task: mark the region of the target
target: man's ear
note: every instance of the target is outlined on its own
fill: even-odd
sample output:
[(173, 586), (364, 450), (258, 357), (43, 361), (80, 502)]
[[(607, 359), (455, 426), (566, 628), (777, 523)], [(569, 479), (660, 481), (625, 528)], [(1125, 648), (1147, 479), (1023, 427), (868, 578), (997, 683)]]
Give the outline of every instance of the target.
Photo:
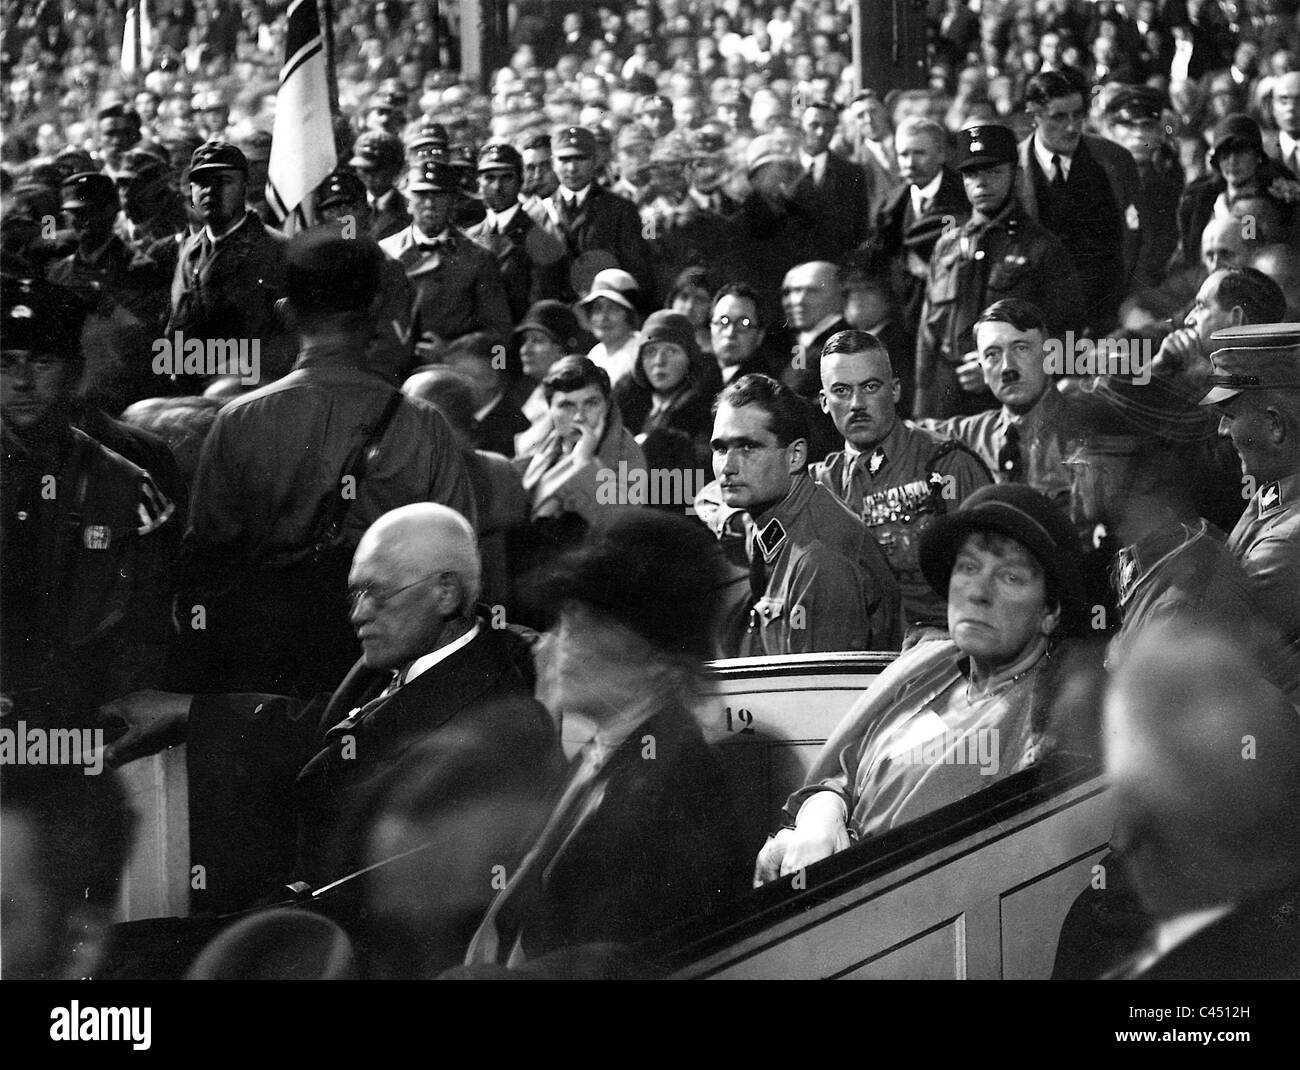
[(805, 469), (808, 463), (808, 444), (805, 438), (794, 439), (786, 448), (788, 464), (790, 474), (797, 474)]
[(1234, 305), (1229, 315), (1232, 326), (1241, 326), (1245, 324), (1246, 314), (1244, 308), (1239, 305)]
[(829, 402), (825, 389), (819, 390), (819, 401), (821, 412), (828, 414), (830, 413)]
[(896, 376), (892, 380), (891, 392), (894, 404), (897, 405), (901, 398), (901, 382)]
[(1045, 636), (1051, 636), (1059, 626), (1062, 614), (1062, 607), (1059, 601), (1053, 607), (1045, 609), (1040, 620), (1040, 631)]

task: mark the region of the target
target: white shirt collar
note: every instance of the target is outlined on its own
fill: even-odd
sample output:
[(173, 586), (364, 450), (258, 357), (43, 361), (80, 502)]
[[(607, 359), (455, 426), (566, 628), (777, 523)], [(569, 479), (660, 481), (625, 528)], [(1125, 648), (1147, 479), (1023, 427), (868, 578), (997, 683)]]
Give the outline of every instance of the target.
[(518, 202), (500, 213), (487, 209), (487, 222), (497, 231), (503, 230), (511, 224), (520, 207)]
[(842, 313), (838, 311), (825, 317), (811, 328), (800, 333), (799, 340), (801, 345), (807, 347), (824, 331), (830, 326), (841, 318)]
[(450, 240), (451, 235), (450, 230), (450, 226), (445, 227), (438, 235), (434, 236), (427, 235), (418, 225), (412, 222), (411, 229), (413, 240), (416, 245), (427, 244), (437, 241)]
[(205, 224), (203, 229), (210, 243), (215, 246), (229, 238), (246, 225), (252, 213), (246, 210), (244, 214), (238, 222), (223, 234), (219, 237), (215, 235), (210, 226)]
[(476, 620), (474, 626), (467, 632), (453, 641), (415, 660), (404, 673), (401, 686), (409, 685), (414, 679), (467, 646), (480, 633), (481, 624)]
[(1300, 149), (1300, 141), (1284, 131), (1279, 130), (1278, 134), (1279, 154), (1282, 161), (1285, 165), (1289, 165), (1293, 153)]
[(941, 169), (928, 184), (922, 187), (913, 185), (910, 190), (913, 211), (916, 216), (922, 215), (922, 202), (927, 201), (932, 201), (937, 194), (943, 175)]
[(566, 202), (571, 204), (580, 209), (584, 204), (592, 188), (592, 184), (589, 183), (586, 187), (575, 193), (571, 191), (566, 187), (562, 186), (557, 191), (557, 196), (561, 198)]
[(1063, 175), (1067, 181), (1072, 163), (1072, 156), (1058, 153), (1054, 153), (1046, 149), (1035, 134), (1033, 140), (1034, 154), (1043, 173), (1050, 181), (1053, 176), (1053, 155), (1059, 158)]

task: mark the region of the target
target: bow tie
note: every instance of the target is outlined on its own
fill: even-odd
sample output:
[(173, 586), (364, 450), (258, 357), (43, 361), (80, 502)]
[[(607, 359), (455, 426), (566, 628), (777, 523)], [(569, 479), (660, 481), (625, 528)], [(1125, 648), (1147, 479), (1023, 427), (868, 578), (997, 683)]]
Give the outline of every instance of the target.
[(452, 239), (440, 238), (427, 242), (416, 242), (417, 247), (420, 251), (428, 253), (437, 252), (448, 252), (452, 250)]

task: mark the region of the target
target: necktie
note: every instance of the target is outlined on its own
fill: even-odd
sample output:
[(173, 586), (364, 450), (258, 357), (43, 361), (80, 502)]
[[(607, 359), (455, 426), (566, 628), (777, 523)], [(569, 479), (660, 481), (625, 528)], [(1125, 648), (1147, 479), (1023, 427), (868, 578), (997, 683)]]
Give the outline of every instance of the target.
[(450, 240), (438, 238), (431, 241), (417, 243), (420, 250), (428, 254), (446, 252), (450, 247)]
[(1023, 481), (1023, 460), (1018, 427), (1009, 423), (1003, 431), (1003, 441), (997, 456), (998, 469), (1002, 482), (1016, 483)]
[(1061, 163), (1061, 159), (1059, 155), (1053, 155), (1052, 159), (1053, 173), (1051, 180), (1051, 184), (1054, 188), (1059, 189), (1064, 187), (1066, 183), (1066, 178)]

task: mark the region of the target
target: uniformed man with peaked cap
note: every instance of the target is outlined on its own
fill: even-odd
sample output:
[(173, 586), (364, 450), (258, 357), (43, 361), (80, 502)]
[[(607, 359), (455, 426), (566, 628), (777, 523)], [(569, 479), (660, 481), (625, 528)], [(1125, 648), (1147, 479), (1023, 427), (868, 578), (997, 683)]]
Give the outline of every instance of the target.
[(1241, 563), (1262, 606), (1282, 632), (1291, 659), (1300, 667), (1300, 322), (1241, 326), (1218, 331), (1211, 335), (1213, 372), (1209, 379), (1210, 389), (1200, 404), (1216, 406), (1221, 414), (1220, 433), (1230, 437), (1240, 456), (1244, 477), (1257, 488), (1228, 541), (1228, 548)]

